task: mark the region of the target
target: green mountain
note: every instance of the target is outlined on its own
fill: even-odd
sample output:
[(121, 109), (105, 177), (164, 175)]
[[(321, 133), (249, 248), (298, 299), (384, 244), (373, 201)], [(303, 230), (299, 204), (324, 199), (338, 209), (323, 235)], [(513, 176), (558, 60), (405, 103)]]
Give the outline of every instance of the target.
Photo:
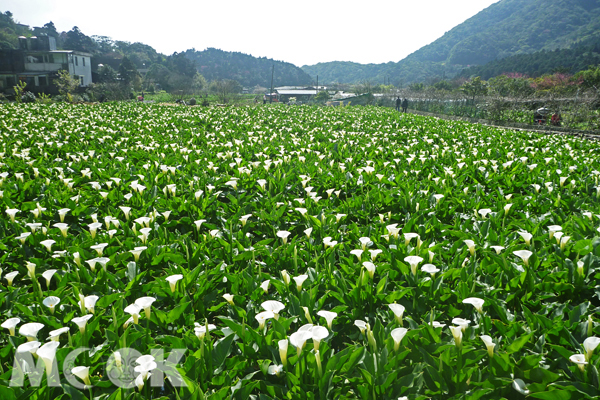
[(397, 63), (387, 64), (363, 65), (360, 74), (354, 74), (352, 80), (333, 71), (344, 71), (337, 62), (302, 67), (312, 75), (327, 76), (334, 81), (353, 83), (363, 80), (383, 81), (384, 77), (390, 76), (392, 84), (399, 85), (414, 82), (422, 82), (437, 79), (443, 76), (452, 77), (466, 67), (485, 64), (490, 61), (518, 54), (527, 54), (542, 50), (554, 50), (560, 48), (568, 48), (579, 40), (583, 40), (600, 32), (600, 0), (501, 0), (457, 26), (432, 43), (418, 50)]
[(392, 67), (395, 63), (392, 62), (380, 64), (363, 64), (352, 62), (342, 62), (337, 61), (333, 62), (320, 63), (310, 66), (306, 65), (301, 68), (315, 79), (318, 75), (319, 81), (325, 84), (337, 83), (358, 83), (366, 80), (373, 79), (373, 76), (385, 76), (385, 72)]
[[(272, 74), (274, 86), (294, 85), (311, 85), (313, 80), (310, 75), (295, 65), (285, 62), (277, 61), (263, 57), (259, 58), (238, 52), (229, 52), (213, 48), (208, 48), (204, 51), (188, 50), (182, 54), (194, 62), (199, 72), (208, 80), (234, 79), (244, 86), (251, 87), (257, 86), (270, 87)], [(273, 64), (275, 67), (273, 73)]]
[(467, 68), (461, 71), (459, 75), (466, 78), (478, 76), (485, 80), (506, 73), (518, 73), (526, 75), (530, 77), (538, 77), (542, 75), (557, 72), (574, 74), (580, 71), (588, 69), (592, 65), (600, 65), (600, 35), (575, 43), (571, 48), (558, 49), (551, 51), (544, 50), (529, 54), (520, 54), (492, 61), (480, 66), (475, 66)]

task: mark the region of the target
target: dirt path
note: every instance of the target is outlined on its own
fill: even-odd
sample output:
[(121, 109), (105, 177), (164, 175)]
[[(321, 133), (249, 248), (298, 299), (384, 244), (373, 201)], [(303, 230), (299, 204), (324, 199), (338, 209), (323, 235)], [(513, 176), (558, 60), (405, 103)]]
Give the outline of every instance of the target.
[(527, 128), (515, 127), (511, 127), (495, 125), (491, 124), (481, 123), (483, 125), (501, 129), (508, 129), (516, 131), (520, 131), (540, 133), (550, 135), (556, 135), (573, 136), (590, 140), (596, 141), (600, 141), (600, 135), (596, 134), (576, 132), (570, 132), (551, 130), (536, 130), (534, 125), (531, 129)]
[(596, 132), (587, 132), (572, 130), (565, 128), (555, 130), (550, 128), (538, 129), (537, 130), (535, 125), (518, 124), (521, 126), (515, 126), (499, 125), (495, 124), (491, 121), (465, 117), (461, 117), (423, 112), (409, 109), (408, 112), (416, 115), (429, 116), (447, 120), (463, 121), (468, 122), (475, 123), (500, 129), (508, 129), (516, 131), (532, 132), (550, 135), (559, 135), (572, 136), (594, 141), (600, 141), (600, 133)]

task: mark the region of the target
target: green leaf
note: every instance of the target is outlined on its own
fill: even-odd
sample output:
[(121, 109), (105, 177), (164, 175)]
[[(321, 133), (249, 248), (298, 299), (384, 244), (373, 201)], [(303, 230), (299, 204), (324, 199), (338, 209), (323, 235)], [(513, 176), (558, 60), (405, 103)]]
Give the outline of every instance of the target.
[(360, 368), (358, 370), (361, 374), (365, 381), (368, 385), (373, 385), (373, 378), (372, 374), (367, 371), (366, 369)]
[(564, 390), (551, 390), (553, 391), (539, 392), (531, 394), (527, 397), (547, 400), (569, 400), (572, 396), (571, 392)]
[(214, 348), (212, 352), (213, 367), (217, 368), (221, 367), (227, 357), (231, 352), (231, 345), (234, 339), (235, 335), (229, 335), (217, 343)]
[(588, 367), (591, 383), (596, 387), (600, 388), (600, 379), (598, 371), (596, 365), (590, 364)]
[(580, 322), (581, 318), (581, 317), (586, 315), (589, 304), (588, 302), (584, 302), (573, 308), (571, 312), (569, 314), (569, 318), (571, 325), (575, 324)]
[(7, 387), (0, 385), (0, 398), (4, 400), (16, 400), (16, 397), (14, 393), (12, 388)]
[(170, 324), (178, 320), (182, 313), (183, 314), (190, 305), (192, 303), (188, 301), (189, 302), (182, 303), (177, 306), (173, 309), (167, 314), (166, 322)]
[(545, 385), (555, 381), (560, 378), (560, 375), (552, 372), (546, 369), (540, 368), (533, 368), (529, 373), (529, 379), (535, 382), (542, 383)]
[(106, 399), (109, 400), (122, 400), (123, 398), (123, 390), (122, 388), (118, 388)]
[(160, 335), (155, 338), (158, 344), (159, 343), (163, 343), (167, 344), (169, 348), (174, 349), (182, 349), (187, 347), (185, 341), (181, 338), (175, 336), (167, 335)]
[(479, 400), (480, 398), (493, 391), (493, 389), (489, 388), (479, 388), (473, 393), (468, 394), (465, 398), (467, 400)]
[(506, 353), (510, 354), (514, 353), (518, 351), (530, 340), (533, 335), (534, 334), (527, 334), (522, 336), (518, 339), (513, 341), (506, 349)]
[(578, 241), (574, 244), (572, 249), (576, 252), (582, 257), (591, 252), (593, 248), (592, 242), (593, 241), (588, 239), (586, 240), (580, 240)]
[(158, 265), (164, 262), (172, 262), (178, 265), (184, 265), (186, 264), (186, 260), (184, 256), (180, 254), (170, 253), (162, 253), (157, 256), (158, 257), (154, 257), (153, 256), (151, 265)]
[(543, 333), (538, 339), (534, 347), (534, 351), (539, 354), (543, 354), (543, 350), (545, 343), (545, 336)]
[(68, 384), (63, 384), (62, 386), (65, 393), (66, 393), (70, 396), (72, 400), (87, 400), (87, 397), (80, 391), (74, 387)]
[(563, 389), (570, 391), (576, 391), (580, 393), (584, 394), (593, 398), (597, 398), (600, 394), (598, 389), (588, 384), (576, 381), (558, 381), (560, 382), (555, 382), (550, 385), (551, 387), (555, 387)]
[(377, 285), (376, 292), (378, 295), (383, 293), (384, 290), (387, 284), (387, 277), (388, 279), (387, 273), (378, 283)]

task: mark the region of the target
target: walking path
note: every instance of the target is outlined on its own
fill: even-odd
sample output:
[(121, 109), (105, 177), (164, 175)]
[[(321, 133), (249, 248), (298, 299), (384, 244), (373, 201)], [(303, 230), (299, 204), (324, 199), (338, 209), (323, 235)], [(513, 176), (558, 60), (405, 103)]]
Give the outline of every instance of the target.
[(600, 132), (596, 131), (589, 131), (589, 132), (566, 128), (549, 126), (540, 126), (517, 123), (510, 123), (502, 124), (495, 121), (474, 118), (454, 116), (448, 115), (425, 112), (409, 109), (408, 112), (413, 114), (434, 117), (447, 120), (456, 120), (465, 121), (473, 123), (477, 123), (488, 126), (503, 129), (509, 129), (517, 131), (523, 131), (540, 133), (552, 135), (562, 135), (573, 136), (595, 141), (600, 141)]

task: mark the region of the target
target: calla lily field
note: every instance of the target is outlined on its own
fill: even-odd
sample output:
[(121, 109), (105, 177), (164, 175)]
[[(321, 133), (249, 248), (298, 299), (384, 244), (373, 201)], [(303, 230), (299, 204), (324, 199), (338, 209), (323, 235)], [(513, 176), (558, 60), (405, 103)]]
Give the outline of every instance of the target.
[(221, 108), (179, 107), (129, 103), (90, 105), (53, 104), (49, 105), (3, 104), (0, 109), (0, 394), (1, 400), (252, 399), (590, 399), (599, 398), (600, 290), (600, 161), (598, 143), (577, 137), (542, 135), (404, 114), (373, 107), (254, 106)]

